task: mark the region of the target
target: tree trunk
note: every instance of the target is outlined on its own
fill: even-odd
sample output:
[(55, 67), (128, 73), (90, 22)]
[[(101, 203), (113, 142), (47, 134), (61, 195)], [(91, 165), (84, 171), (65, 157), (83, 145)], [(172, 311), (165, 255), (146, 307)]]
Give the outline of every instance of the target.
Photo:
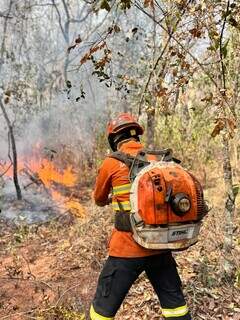
[(1, 214), (3, 203), (2, 204), (3, 191), (3, 183), (1, 175), (0, 177), (0, 212)]
[(155, 145), (154, 141), (155, 137), (155, 109), (153, 109), (148, 112), (147, 113), (147, 147), (150, 149), (154, 149)]
[(232, 252), (233, 238), (234, 223), (235, 201), (235, 196), (233, 188), (232, 173), (232, 169), (231, 165), (230, 156), (229, 141), (225, 133), (222, 139), (223, 168), (225, 186), (226, 198), (224, 214), (225, 218), (225, 224), (223, 250), (223, 258), (222, 262), (223, 276), (231, 277), (233, 274), (233, 266), (231, 252)]
[(13, 179), (16, 191), (17, 197), (18, 200), (22, 200), (22, 195), (20, 186), (18, 180), (18, 175), (17, 164), (18, 166), (17, 157), (17, 152), (14, 134), (13, 132), (13, 128), (7, 113), (1, 99), (0, 100), (0, 105), (2, 112), (7, 124), (9, 131), (10, 140), (11, 144), (12, 152), (13, 160), (12, 158), (13, 164)]

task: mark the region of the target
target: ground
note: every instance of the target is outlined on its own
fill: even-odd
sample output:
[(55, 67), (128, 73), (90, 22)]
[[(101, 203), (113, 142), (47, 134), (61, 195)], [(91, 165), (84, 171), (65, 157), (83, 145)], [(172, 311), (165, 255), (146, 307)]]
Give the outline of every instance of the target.
[[(2, 222), (0, 226), (0, 253), (1, 257), (0, 266), (0, 319), (18, 320), (33, 319), (39, 320), (66, 319), (88, 319), (89, 306), (95, 290), (97, 278), (107, 254), (106, 250), (108, 239), (112, 226), (112, 214), (110, 208), (97, 208), (90, 199), (83, 203), (85, 210), (85, 216), (79, 219), (68, 213), (63, 214), (49, 223), (36, 226), (20, 226), (13, 228)], [(235, 272), (230, 279), (223, 278), (220, 266), (223, 235), (223, 206), (222, 197), (217, 196), (216, 189), (209, 187), (206, 193), (216, 205), (205, 219), (199, 243), (186, 251), (175, 254), (183, 284), (184, 291), (194, 320), (218, 320), (240, 320), (239, 258), (240, 248), (237, 237), (239, 233), (239, 211), (236, 217), (235, 243), (232, 256), (235, 268)], [(158, 300), (145, 276), (141, 275), (130, 291), (115, 319), (120, 320), (148, 320), (161, 319), (161, 313)]]

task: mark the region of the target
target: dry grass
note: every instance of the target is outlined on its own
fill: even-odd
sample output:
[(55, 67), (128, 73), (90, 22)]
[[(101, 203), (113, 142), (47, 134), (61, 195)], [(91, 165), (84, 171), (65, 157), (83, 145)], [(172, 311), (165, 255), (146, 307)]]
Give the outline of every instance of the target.
[[(0, 252), (1, 256), (0, 269), (0, 319), (20, 320), (29, 319), (47, 320), (60, 319), (88, 319), (88, 310), (95, 288), (98, 275), (107, 254), (106, 247), (112, 223), (112, 213), (108, 208), (103, 210), (96, 207), (90, 202), (85, 203), (86, 219), (78, 219), (68, 216), (63, 216), (59, 219), (45, 225), (20, 228), (15, 231), (1, 224)], [(188, 250), (184, 252), (176, 254), (185, 293), (194, 319), (196, 320), (207, 319), (240, 320), (240, 290), (237, 281), (237, 271), (239, 274), (240, 256), (240, 247), (238, 242), (240, 214), (238, 208), (235, 223), (235, 243), (232, 253), (236, 273), (231, 279), (222, 279), (220, 264), (222, 256), (223, 231), (224, 227), (223, 200), (223, 189), (217, 179), (215, 184), (205, 192), (214, 205), (213, 209), (205, 220), (199, 243)], [(115, 319), (120, 320), (161, 319), (161, 313), (158, 300), (147, 279), (142, 275), (133, 286), (118, 313)]]

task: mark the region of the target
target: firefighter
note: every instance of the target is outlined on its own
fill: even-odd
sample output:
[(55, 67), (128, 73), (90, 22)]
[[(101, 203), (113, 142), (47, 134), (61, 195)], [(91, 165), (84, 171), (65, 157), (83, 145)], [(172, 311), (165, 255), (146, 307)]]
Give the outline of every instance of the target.
[[(128, 213), (131, 209), (129, 200), (130, 182), (128, 176), (129, 170), (127, 166), (119, 160), (109, 157), (107, 157), (103, 162), (99, 170), (94, 191), (94, 199), (96, 204), (101, 207), (107, 205), (111, 202), (115, 215), (115, 227), (111, 235), (109, 243), (109, 256), (106, 261), (98, 280), (96, 292), (90, 310), (90, 316), (91, 320), (109, 320), (113, 319), (130, 288), (139, 275), (144, 271), (155, 291), (159, 299), (162, 310), (162, 315), (164, 319), (189, 320), (191, 317), (182, 292), (181, 285), (181, 281), (176, 268), (176, 263), (170, 251), (151, 250), (142, 247), (135, 242), (132, 236), (131, 227), (128, 217)], [(107, 135), (110, 146), (113, 151), (120, 151), (132, 155), (136, 155), (143, 147), (138, 136), (143, 135), (144, 129), (131, 114), (126, 113), (122, 113), (109, 123), (107, 127)], [(112, 193), (112, 198), (110, 202), (109, 198)]]

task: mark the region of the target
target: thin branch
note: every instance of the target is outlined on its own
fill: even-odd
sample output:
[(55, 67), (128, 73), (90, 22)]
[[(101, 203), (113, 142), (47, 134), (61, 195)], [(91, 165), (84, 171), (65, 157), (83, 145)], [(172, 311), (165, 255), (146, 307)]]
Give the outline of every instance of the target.
[[(145, 93), (147, 90), (149, 84), (154, 72), (167, 49), (170, 42), (173, 37), (175, 31), (182, 18), (182, 16), (179, 18), (175, 25), (172, 29), (172, 31), (169, 31), (169, 28), (167, 29), (168, 37), (167, 41), (165, 45), (157, 59), (152, 69), (149, 74), (148, 78), (144, 87), (144, 89), (140, 99), (138, 112), (138, 116), (142, 115), (141, 114), (141, 108)], [(156, 24), (156, 20), (154, 14), (153, 16), (153, 20)], [(182, 15), (185, 13), (185, 9), (182, 14)], [(166, 18), (167, 15), (165, 14), (164, 18)], [(160, 72), (159, 76), (161, 74)]]
[(62, 1), (64, 8), (67, 18), (68, 22), (70, 20), (70, 16), (68, 8), (66, 3), (65, 0), (62, 0)]
[(224, 93), (225, 95), (226, 85), (226, 78), (224, 62), (223, 51), (223, 41), (224, 31), (226, 23), (227, 16), (229, 11), (230, 1), (231, 0), (228, 0), (227, 5), (226, 11), (225, 13), (224, 20), (220, 36), (220, 58), (221, 62), (222, 76), (223, 85)]
[(11, 155), (11, 142), (10, 131), (8, 131), (8, 157), (11, 163), (13, 163), (13, 161)]
[(160, 5), (157, 0), (155, 0), (155, 3), (156, 5), (160, 10), (165, 17), (167, 14), (170, 15), (165, 11), (164, 10)]
[(17, 170), (18, 163), (17, 156), (17, 152), (14, 134), (13, 130), (13, 126), (11, 122), (5, 109), (4, 105), (2, 101), (2, 97), (0, 95), (0, 108), (2, 112), (8, 127), (9, 133), (9, 140), (11, 143), (11, 148), (13, 159), (13, 178), (16, 191), (17, 197), (18, 200), (22, 200), (22, 195), (20, 186), (18, 180), (18, 168)]
[(73, 289), (77, 288), (77, 287), (81, 286), (81, 283), (77, 283), (79, 284), (76, 284), (70, 287), (63, 292), (53, 307), (53, 308), (57, 307), (59, 303), (65, 295), (67, 293)]
[(5, 22), (4, 20), (3, 32), (3, 36), (1, 45), (0, 56), (0, 72), (1, 74), (1, 69), (3, 65), (3, 61), (5, 48), (5, 43), (7, 32), (7, 24), (8, 20), (7, 16), (8, 17), (10, 13), (12, 8), (13, 0), (10, 0), (9, 7), (5, 17), (4, 18)]
[(0, 18), (8, 19), (12, 19), (13, 17), (5, 14), (2, 12), (0, 12)]
[(30, 282), (36, 284), (41, 284), (46, 286), (51, 290), (54, 292), (56, 291), (52, 288), (52, 286), (47, 283), (47, 282), (43, 280), (33, 279), (26, 278), (12, 277), (0, 277), (0, 280), (15, 281), (23, 281)]
[[(219, 95), (224, 99), (224, 101), (229, 108), (230, 111), (233, 115), (235, 118), (235, 113), (231, 106), (230, 107), (229, 103), (226, 98), (222, 95), (222, 91), (219, 87), (217, 83), (210, 73), (205, 69), (203, 65), (189, 50), (190, 49), (185, 48), (185, 47), (173, 34), (172, 38), (182, 49), (185, 53), (189, 55), (193, 60), (200, 68), (203, 72), (215, 86), (217, 90)], [(139, 4), (135, 3), (135, 7), (138, 9), (150, 18), (153, 19), (154, 19), (154, 17), (140, 6)], [(169, 33), (169, 32), (162, 24), (157, 21), (156, 22), (165, 32)]]
[[(52, 3), (45, 3), (43, 4), (36, 4), (30, 5), (27, 7), (26, 8), (26, 9), (30, 9), (34, 7), (39, 7), (50, 6), (54, 6), (54, 4)], [(58, 5), (57, 3), (56, 5)]]
[[(185, 47), (176, 37), (172, 35), (172, 38), (184, 51), (186, 53), (195, 61), (206, 75), (208, 75), (209, 78), (214, 84), (218, 89), (219, 91), (220, 89), (217, 84), (216, 82), (209, 73), (202, 65), (200, 61), (187, 49)], [(153, 19), (155, 18), (140, 6), (137, 3), (136, 8), (137, 8), (150, 18)], [(156, 22), (165, 32), (169, 33), (168, 29), (166, 28), (161, 24), (157, 21)]]
[(62, 22), (61, 15), (57, 5), (55, 2), (55, 0), (52, 0), (52, 3), (57, 13), (59, 24), (61, 31), (66, 42), (67, 42), (67, 37), (66, 39), (65, 31), (63, 27)]
[(153, 74), (157, 67), (164, 54), (167, 49), (169, 43), (171, 39), (171, 36), (169, 36), (167, 41), (163, 49), (157, 59), (154, 65), (149, 74), (148, 78), (146, 82), (140, 99), (138, 112), (138, 116), (142, 115), (141, 114), (141, 108), (145, 93), (146, 93), (147, 89)]
[(13, 164), (12, 161), (6, 170), (5, 168), (5, 171), (0, 174), (0, 179), (2, 177), (6, 174)]

